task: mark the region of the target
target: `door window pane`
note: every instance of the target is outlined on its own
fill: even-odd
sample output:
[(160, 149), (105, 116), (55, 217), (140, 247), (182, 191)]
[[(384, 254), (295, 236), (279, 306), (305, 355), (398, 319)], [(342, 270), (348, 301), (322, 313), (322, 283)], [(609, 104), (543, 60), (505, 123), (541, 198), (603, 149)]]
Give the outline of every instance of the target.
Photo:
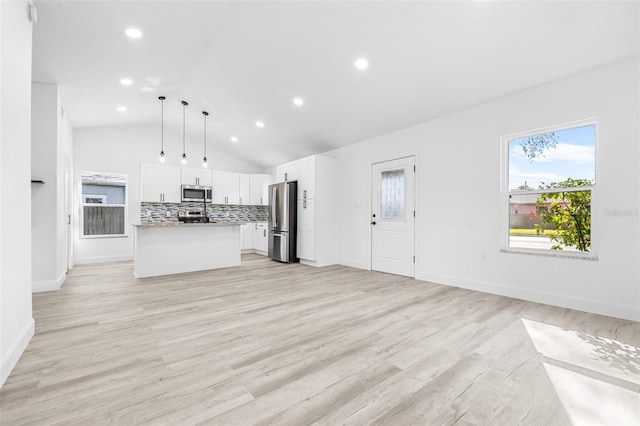
[(380, 212), (381, 220), (405, 220), (405, 173), (404, 168), (394, 170), (382, 171), (380, 177)]

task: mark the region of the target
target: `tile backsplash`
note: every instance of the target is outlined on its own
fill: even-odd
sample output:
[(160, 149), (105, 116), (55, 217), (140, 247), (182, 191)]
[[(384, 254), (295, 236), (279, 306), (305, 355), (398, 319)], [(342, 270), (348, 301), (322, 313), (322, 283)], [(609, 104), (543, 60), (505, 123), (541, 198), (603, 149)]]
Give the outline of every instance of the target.
[[(227, 205), (207, 204), (207, 215), (211, 221), (254, 222), (266, 222), (268, 219), (268, 206), (244, 205)], [(203, 212), (203, 203), (156, 203), (142, 202), (140, 219), (141, 223), (178, 222), (178, 211), (186, 211)]]

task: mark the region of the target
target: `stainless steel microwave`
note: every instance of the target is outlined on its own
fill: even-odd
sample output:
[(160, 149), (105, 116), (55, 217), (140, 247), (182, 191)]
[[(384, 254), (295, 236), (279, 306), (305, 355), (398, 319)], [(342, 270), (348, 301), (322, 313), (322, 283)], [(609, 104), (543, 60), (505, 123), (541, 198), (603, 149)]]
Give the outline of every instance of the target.
[(202, 202), (206, 199), (207, 203), (212, 201), (212, 187), (208, 186), (182, 185), (181, 188), (181, 198), (182, 202)]

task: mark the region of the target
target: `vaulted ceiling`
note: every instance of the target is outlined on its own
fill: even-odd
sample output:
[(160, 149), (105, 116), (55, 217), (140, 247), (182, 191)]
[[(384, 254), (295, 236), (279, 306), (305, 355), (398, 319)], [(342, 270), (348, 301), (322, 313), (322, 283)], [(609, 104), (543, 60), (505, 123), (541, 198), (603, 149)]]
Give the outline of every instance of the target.
[[(58, 83), (73, 127), (160, 122), (160, 95), (166, 96), (165, 121), (167, 127), (182, 130), (182, 100), (188, 101), (187, 118), (189, 137), (202, 138), (202, 109), (209, 112), (208, 138), (215, 149), (220, 149), (263, 168), (295, 158), (351, 144), (567, 76), (638, 55), (639, 17), (637, 1), (425, 1), (421, 2), (317, 1), (70, 1), (36, 0), (40, 19), (34, 29), (33, 81)], [(124, 31), (132, 26), (143, 31), (140, 39), (129, 39)], [(370, 63), (366, 70), (355, 69), (354, 60), (363, 57)], [(293, 105), (292, 98), (301, 97), (304, 106)], [(122, 77), (133, 80), (130, 86), (120, 85)], [(262, 129), (254, 125), (257, 120), (265, 122)], [(116, 111), (117, 106), (126, 106), (127, 112)]]

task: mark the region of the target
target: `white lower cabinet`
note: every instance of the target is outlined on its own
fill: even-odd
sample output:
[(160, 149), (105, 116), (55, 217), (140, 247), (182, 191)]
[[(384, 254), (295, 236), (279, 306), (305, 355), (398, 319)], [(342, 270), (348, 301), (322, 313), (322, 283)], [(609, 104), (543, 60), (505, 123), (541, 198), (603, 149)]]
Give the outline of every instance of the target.
[(268, 227), (266, 222), (261, 223), (257, 223), (256, 230), (255, 250), (261, 254), (265, 254), (266, 255), (268, 247)]
[(245, 225), (241, 225), (241, 248), (243, 253), (256, 253), (266, 255), (267, 251), (268, 232), (267, 227), (267, 223), (262, 222), (260, 223), (248, 223)]
[(297, 206), (297, 258), (313, 261), (316, 261), (315, 254), (314, 227), (315, 221), (314, 217), (315, 213), (315, 200), (305, 200), (299, 199)]

